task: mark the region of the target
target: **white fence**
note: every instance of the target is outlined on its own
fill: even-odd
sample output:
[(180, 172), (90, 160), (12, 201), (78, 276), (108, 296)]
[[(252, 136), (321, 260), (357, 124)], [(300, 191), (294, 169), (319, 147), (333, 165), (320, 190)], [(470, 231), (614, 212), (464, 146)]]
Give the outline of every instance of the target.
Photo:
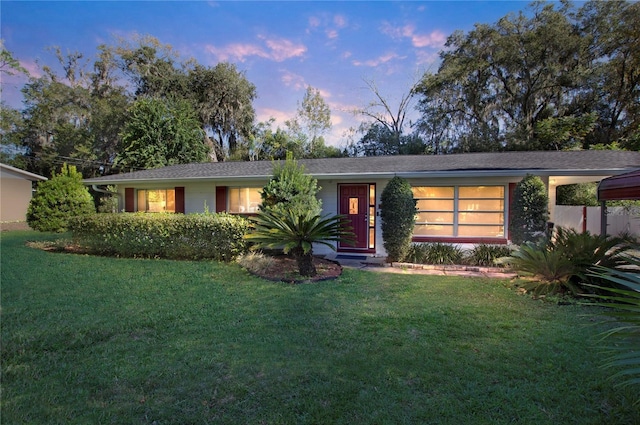
[[(593, 234), (600, 234), (601, 228), (601, 211), (599, 207), (566, 206), (556, 205), (553, 219), (554, 225), (574, 229), (578, 231), (586, 230)], [(623, 233), (629, 233), (640, 237), (640, 209), (636, 207), (607, 207), (607, 234), (616, 235)]]

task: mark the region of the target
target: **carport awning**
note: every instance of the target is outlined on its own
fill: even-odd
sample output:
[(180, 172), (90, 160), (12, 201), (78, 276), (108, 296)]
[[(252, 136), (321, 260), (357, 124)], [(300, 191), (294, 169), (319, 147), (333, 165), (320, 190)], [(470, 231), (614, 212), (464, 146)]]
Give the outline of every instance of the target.
[(598, 187), (598, 201), (619, 200), (640, 200), (640, 169), (639, 169), (632, 172), (610, 177), (601, 181)]

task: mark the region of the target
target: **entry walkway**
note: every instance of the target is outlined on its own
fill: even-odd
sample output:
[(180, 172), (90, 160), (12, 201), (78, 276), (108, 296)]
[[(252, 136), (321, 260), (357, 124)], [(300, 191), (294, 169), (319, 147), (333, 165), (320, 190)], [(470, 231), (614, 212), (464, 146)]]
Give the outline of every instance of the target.
[(325, 257), (326, 259), (338, 262), (341, 266), (349, 268), (378, 272), (405, 274), (452, 276), (481, 277), (491, 278), (510, 279), (515, 278), (518, 274), (505, 271), (504, 269), (493, 267), (461, 266), (438, 266), (407, 263), (386, 263), (383, 258), (371, 257), (361, 255), (333, 254)]

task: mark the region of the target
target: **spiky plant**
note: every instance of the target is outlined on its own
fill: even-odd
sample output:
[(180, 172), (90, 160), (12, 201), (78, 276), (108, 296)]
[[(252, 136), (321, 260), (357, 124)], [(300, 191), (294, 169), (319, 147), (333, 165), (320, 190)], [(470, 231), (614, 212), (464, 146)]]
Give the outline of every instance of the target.
[(500, 264), (505, 264), (525, 275), (531, 276), (537, 280), (525, 286), (526, 289), (531, 290), (537, 295), (546, 294), (551, 294), (568, 290), (575, 295), (579, 290), (571, 283), (570, 279), (574, 272), (574, 268), (572, 262), (560, 251), (548, 249), (549, 245), (547, 239), (542, 239), (537, 242), (526, 242), (508, 256), (495, 260)]
[(353, 243), (354, 236), (344, 216), (324, 216), (316, 215), (311, 212), (303, 213), (287, 209), (281, 210), (263, 211), (251, 218), (255, 229), (245, 237), (260, 248), (282, 248), (285, 254), (291, 254), (296, 260), (300, 275), (307, 277), (315, 276), (317, 272), (313, 263), (313, 243), (324, 244), (335, 250), (334, 242)]
[[(602, 300), (598, 304), (609, 308), (606, 313), (617, 321), (619, 325), (603, 334), (606, 339), (615, 339), (615, 344), (608, 348), (609, 354), (603, 365), (606, 368), (614, 368), (619, 370), (609, 378), (620, 381), (616, 385), (625, 386), (640, 386), (640, 272), (640, 257), (637, 255), (625, 257), (630, 267), (626, 269), (614, 269), (602, 267), (593, 268), (592, 274), (610, 282), (617, 287), (596, 287), (612, 295), (601, 295), (597, 297)], [(636, 402), (640, 404), (640, 397)]]
[(590, 267), (597, 266), (608, 268), (615, 268), (624, 263), (623, 255), (635, 246), (632, 239), (605, 235), (595, 235), (588, 232), (579, 232), (573, 229), (557, 227), (554, 238), (548, 241), (548, 250), (560, 252), (572, 263), (574, 270), (570, 280), (577, 285), (584, 283), (591, 284), (598, 284), (602, 281), (587, 271)]

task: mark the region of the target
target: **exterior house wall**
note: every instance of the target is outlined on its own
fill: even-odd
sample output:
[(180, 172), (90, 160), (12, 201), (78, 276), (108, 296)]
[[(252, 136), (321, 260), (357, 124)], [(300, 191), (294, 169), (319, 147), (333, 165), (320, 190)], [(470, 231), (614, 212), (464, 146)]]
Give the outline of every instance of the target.
[(27, 211), (32, 195), (32, 183), (31, 181), (4, 171), (2, 169), (0, 183), (0, 203), (1, 207), (0, 212), (0, 221), (25, 221)]
[(47, 178), (4, 164), (0, 164), (0, 221), (4, 222), (11, 221), (26, 221), (26, 214), (32, 197), (34, 181), (45, 181)]

